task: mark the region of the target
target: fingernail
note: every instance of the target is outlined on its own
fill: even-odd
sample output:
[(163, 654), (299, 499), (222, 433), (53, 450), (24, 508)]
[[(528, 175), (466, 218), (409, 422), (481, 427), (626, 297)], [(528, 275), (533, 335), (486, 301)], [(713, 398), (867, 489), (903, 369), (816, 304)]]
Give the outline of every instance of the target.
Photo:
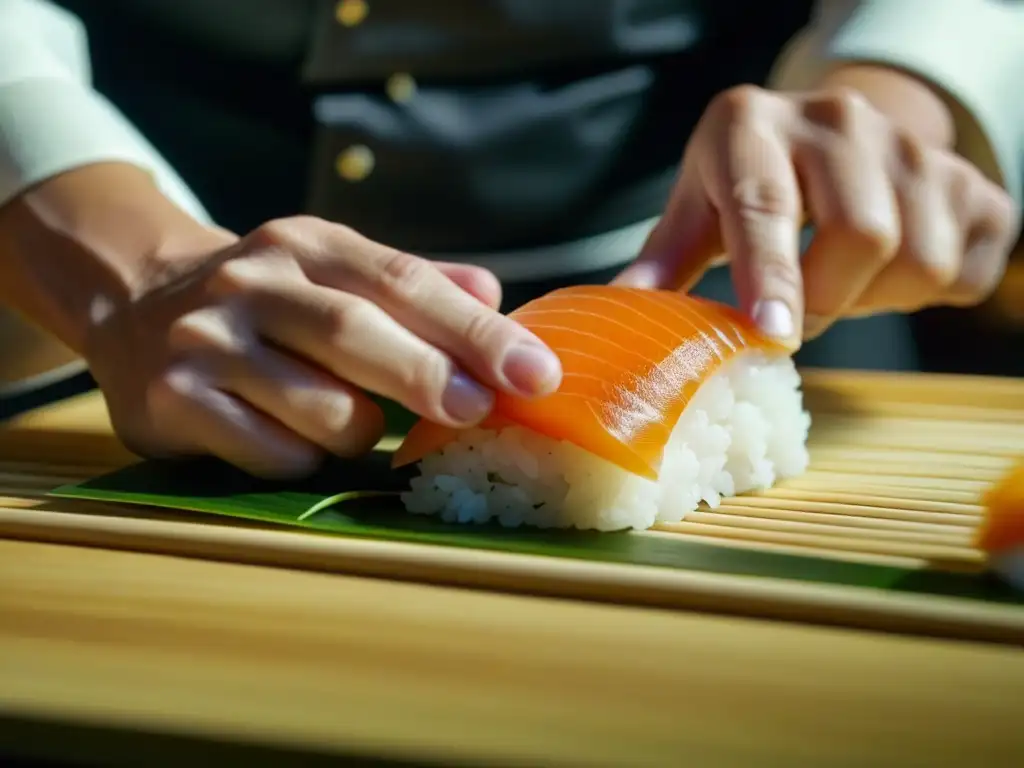
[(487, 416), (494, 404), (494, 394), (463, 373), (457, 372), (451, 378), (442, 396), (442, 406), (448, 415), (457, 422), (473, 426)]
[(626, 269), (614, 280), (612, 284), (628, 287), (642, 289), (653, 289), (657, 287), (661, 279), (661, 271), (657, 263), (647, 262), (640, 262), (634, 264)]
[(560, 360), (554, 353), (541, 344), (528, 342), (513, 346), (506, 355), (503, 365), (503, 373), (511, 385), (523, 395), (528, 397), (544, 395), (556, 390), (560, 383), (562, 373)]
[(755, 322), (765, 334), (779, 340), (791, 341), (795, 334), (795, 325), (791, 310), (783, 301), (773, 299), (758, 302), (754, 307), (753, 318)]

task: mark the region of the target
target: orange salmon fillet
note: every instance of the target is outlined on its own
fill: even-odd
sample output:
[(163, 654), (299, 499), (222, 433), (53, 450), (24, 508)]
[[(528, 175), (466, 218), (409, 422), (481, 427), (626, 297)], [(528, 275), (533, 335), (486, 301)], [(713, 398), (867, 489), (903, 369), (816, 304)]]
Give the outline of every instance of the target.
[[(562, 361), (563, 379), (557, 393), (531, 400), (498, 393), (492, 414), (479, 426), (492, 430), (514, 423), (553, 439), (567, 441), (636, 475), (657, 480), (663, 450), (678, 419), (701, 384), (735, 356), (747, 352), (785, 355), (790, 350), (763, 335), (745, 315), (727, 305), (669, 291), (653, 291), (614, 286), (580, 286), (557, 290), (530, 302), (509, 314), (549, 346)], [(393, 457), (393, 467), (407, 466), (442, 448), (458, 436), (458, 430), (422, 420), (415, 425)]]
[(978, 547), (989, 553), (1000, 553), (1018, 547), (1024, 547), (1024, 456), (1000, 481), (992, 486), (986, 493), (983, 500), (986, 510), (976, 541)]

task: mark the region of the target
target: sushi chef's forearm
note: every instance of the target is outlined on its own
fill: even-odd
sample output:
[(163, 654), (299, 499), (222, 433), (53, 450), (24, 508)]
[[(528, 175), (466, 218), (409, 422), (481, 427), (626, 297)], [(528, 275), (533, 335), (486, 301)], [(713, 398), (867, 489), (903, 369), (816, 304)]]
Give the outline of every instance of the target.
[(90, 328), (101, 321), (105, 311), (124, 304), (187, 261), (188, 257), (224, 247), (238, 238), (199, 222), (167, 198), (145, 171), (127, 163), (99, 163), (54, 176), (24, 192), (0, 208), (0, 302), (15, 309), (83, 355)]
[(125, 162), (150, 172), (162, 192), (199, 220), (208, 221), (208, 214), (176, 173), (115, 106), (92, 87), (87, 32), (77, 17), (45, 0), (1, 0), (0, 5), (0, 206), (39, 182), (72, 169), (99, 162)]
[[(924, 136), (952, 139), (953, 148), (993, 180), (1003, 185), (1020, 204), (1024, 198), (1024, 100), (1019, 98), (1020, 84), (1024, 79), (1024, 4), (987, 0), (819, 0), (813, 22), (790, 46), (781, 58), (771, 81), (775, 87), (789, 90), (819, 87), (830, 78), (850, 79), (852, 69), (840, 76), (838, 69), (859, 64), (893, 68), (893, 82), (905, 77), (903, 85), (893, 87), (892, 95), (913, 91), (913, 79), (927, 84), (946, 107), (952, 123), (952, 137), (945, 119), (935, 129), (922, 125), (933, 110), (919, 94), (901, 106), (876, 79), (872, 86), (860, 73), (855, 76), (870, 97), (902, 124), (924, 130)], [(910, 114), (916, 109), (924, 109), (920, 117)]]
[(92, 87), (86, 29), (75, 16), (47, 0), (1, 0), (0, 5), (0, 301), (20, 311), (81, 354), (87, 331), (105, 302), (128, 299), (167, 251), (194, 243), (223, 244), (227, 236), (207, 228), (210, 217), (164, 159), (111, 103)]

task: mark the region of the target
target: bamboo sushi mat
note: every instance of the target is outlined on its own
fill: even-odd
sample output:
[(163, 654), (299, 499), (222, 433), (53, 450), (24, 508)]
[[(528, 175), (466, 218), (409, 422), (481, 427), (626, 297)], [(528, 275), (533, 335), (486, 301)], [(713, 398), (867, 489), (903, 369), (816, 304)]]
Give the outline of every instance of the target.
[[(588, 562), (436, 546), (318, 536), (169, 512), (43, 498), (52, 487), (96, 475), (133, 461), (112, 437), (101, 399), (89, 396), (19, 419), (0, 434), (0, 536), (164, 552), (292, 567), (323, 569), (504, 590), (734, 612), (1013, 642), (1024, 640), (1024, 606), (879, 592), (833, 585), (821, 585), (638, 565)], [(832, 562), (955, 574), (982, 572), (985, 558), (970, 543), (982, 513), (978, 496), (1024, 452), (1024, 380), (971, 377), (804, 371), (805, 401), (813, 416), (810, 471), (763, 494), (727, 499), (718, 510), (698, 510), (684, 521), (635, 535), (648, 538), (713, 544), (733, 552), (795, 554)]]

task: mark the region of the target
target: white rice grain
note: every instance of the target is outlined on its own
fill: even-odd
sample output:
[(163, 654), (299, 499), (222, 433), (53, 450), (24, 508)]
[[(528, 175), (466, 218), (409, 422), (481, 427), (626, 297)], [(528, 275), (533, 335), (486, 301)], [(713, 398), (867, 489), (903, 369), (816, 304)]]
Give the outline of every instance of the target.
[(657, 522), (679, 522), (702, 502), (713, 508), (719, 506), (723, 497), (770, 487), (780, 479), (801, 474), (809, 464), (806, 443), (811, 418), (803, 409), (799, 375), (790, 358), (768, 358), (753, 352), (736, 358), (703, 383), (685, 410), (665, 447), (658, 482), (636, 476), (567, 442), (553, 440), (516, 425), (499, 431), (468, 429), (457, 440), (419, 463), (420, 474), (401, 497), (409, 513), (434, 514), (449, 522), (480, 523), (496, 520), (502, 525), (613, 530), (649, 528)]

